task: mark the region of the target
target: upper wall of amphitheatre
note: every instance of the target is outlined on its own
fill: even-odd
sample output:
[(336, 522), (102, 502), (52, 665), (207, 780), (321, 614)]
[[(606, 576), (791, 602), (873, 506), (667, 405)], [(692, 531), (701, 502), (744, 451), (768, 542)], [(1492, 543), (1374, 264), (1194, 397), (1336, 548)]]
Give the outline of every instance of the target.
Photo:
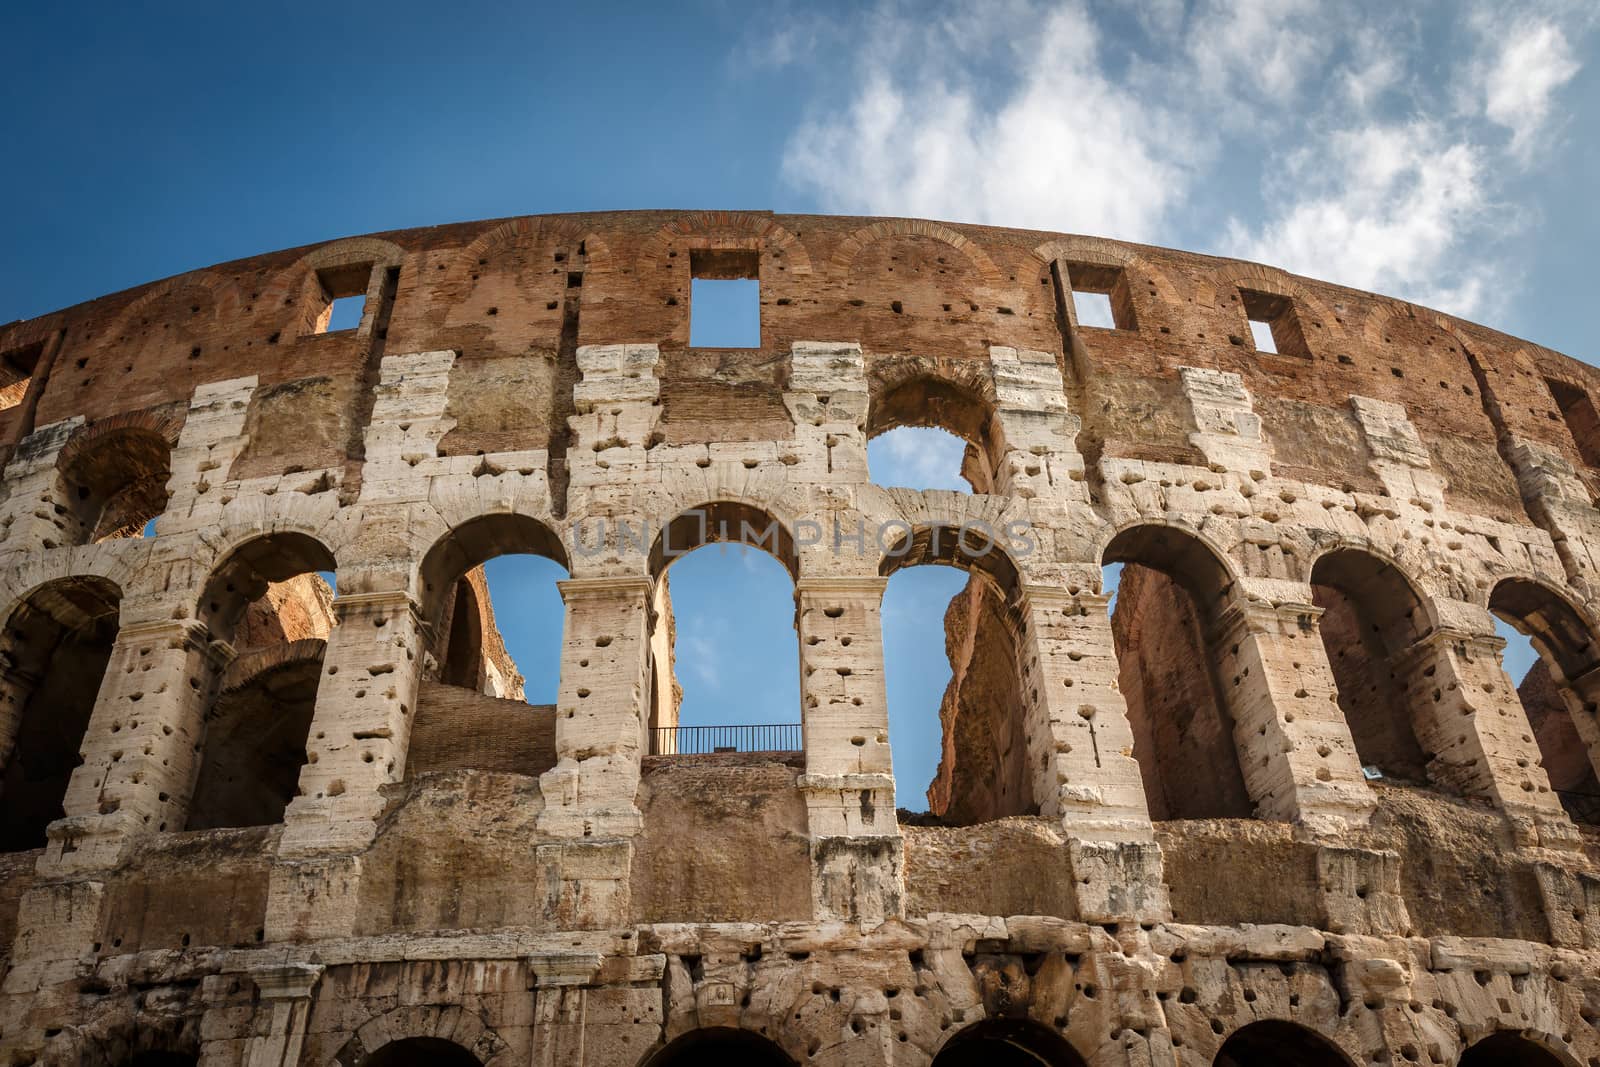
[[(1363, 539), (1402, 503), (1449, 515), (1434, 550), (1447, 554), (1462, 534), (1518, 545), (1505, 567), (1586, 586), (1587, 560), (1552, 546), (1550, 492), (1586, 508), (1600, 484), (1600, 426), (1588, 397), (1600, 391), (1600, 371), (1555, 352), (1424, 308), (1239, 261), (1079, 236), (915, 220), (719, 212), (648, 211), (523, 217), (373, 234), (216, 265), (0, 328), (0, 360), (13, 369), (0, 384), (0, 444), (14, 480), (31, 438), (63, 449), (105, 427), (144, 426), (176, 446), (197, 403), (227, 383), (244, 383), (243, 445), (201, 480), (249, 494), (298, 477), (293, 487), (357, 503), (393, 356), (453, 352), (421, 475), (439, 458), (543, 453), (551, 518), (597, 508), (592, 494), (570, 501), (572, 447), (717, 445), (795, 440), (796, 345), (859, 345), (868, 395), (865, 436), (904, 422), (943, 425), (992, 448), (997, 471), (1013, 453), (1049, 451), (993, 419), (995, 408), (1048, 406), (1068, 420), (1050, 429), (1080, 487), (1069, 493), (1117, 527), (1132, 513), (1190, 513), (1191, 525), (1246, 516)], [(760, 276), (760, 350), (699, 349), (689, 345), (691, 279), (695, 272)], [(580, 370), (586, 346), (656, 345), (645, 439), (589, 440), (571, 419), (627, 392), (640, 371)], [(1159, 473), (1161, 465), (1239, 474), (1292, 480), (1310, 486), (1329, 522), (1304, 521), (1255, 504), (1210, 499), (1206, 483)], [(1067, 291), (1108, 291), (1120, 329), (1079, 327)], [(326, 333), (323, 320), (330, 296), (366, 293), (366, 312), (359, 328)], [(984, 489), (1034, 498), (1026, 459)], [(1317, 548), (1310, 545), (1294, 563), (1262, 562), (1264, 576), (1303, 579)], [(1026, 389), (997, 369), (995, 350), (1021, 351)], [(1279, 352), (1257, 351), (1248, 318), (1271, 320)], [(1481, 602), (1483, 582), (1461, 577), (1448, 595)], [(1234, 532), (1220, 548), (1248, 555), (1251, 536)], [(1394, 480), (1397, 467), (1425, 473), (1421, 486)], [(811, 479), (787, 456), (789, 485)]]

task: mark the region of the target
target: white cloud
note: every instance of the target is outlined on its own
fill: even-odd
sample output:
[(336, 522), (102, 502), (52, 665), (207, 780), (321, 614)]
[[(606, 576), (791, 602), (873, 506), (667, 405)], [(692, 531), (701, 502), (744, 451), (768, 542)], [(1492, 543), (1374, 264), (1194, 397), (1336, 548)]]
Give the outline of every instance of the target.
[(1553, 94), (1577, 74), (1581, 66), (1573, 56), (1569, 42), (1560, 27), (1546, 20), (1517, 24), (1485, 23), (1486, 36), (1496, 42), (1497, 52), (1493, 55), (1484, 79), (1484, 113), (1490, 121), (1512, 132), (1511, 150), (1521, 161), (1528, 161), (1537, 145), (1537, 140), (1549, 118)]
[(1300, 0), (1172, 0), (1123, 6), (1104, 23), (1130, 32), (1108, 38), (1083, 0), (1008, 0), (1000, 11), (938, 6), (902, 8), (889, 0), (853, 24), (856, 45), (843, 50), (847, 71), (867, 71), (838, 106), (814, 109), (787, 142), (784, 177), (833, 212), (915, 216), (1103, 235), (1170, 246), (1211, 247), (1309, 275), (1473, 315), (1515, 295), (1490, 285), (1488, 262), (1528, 220), (1527, 211), (1508, 207), (1509, 191), (1555, 124), (1557, 93), (1580, 69), (1574, 44), (1600, 17), (1578, 0), (1523, 0), (1516, 9), (1484, 9), (1468, 18), (1449, 5), (1402, 9), (1374, 1), (1355, 9)]
[(941, 23), (924, 44), (945, 48), (947, 56), (920, 55), (901, 72), (883, 56), (874, 56), (874, 70), (840, 117), (815, 119), (804, 124), (789, 142), (784, 161), (785, 174), (794, 185), (813, 192), (832, 211), (925, 216), (950, 220), (1111, 234), (1134, 240), (1154, 237), (1189, 183), (1181, 153), (1172, 151), (1168, 117), (1115, 84), (1101, 70), (1098, 29), (1083, 8), (1073, 2), (1045, 13), (1018, 7), (1029, 16), (1012, 22), (1007, 52), (1016, 60), (1010, 87), (997, 95), (993, 82), (974, 75), (952, 56), (975, 48), (956, 25)]
[(1255, 231), (1235, 220), (1227, 240), (1232, 253), (1311, 276), (1418, 301), (1459, 313), (1469, 313), (1481, 305), (1489, 273), (1480, 261), (1460, 255), (1462, 240), (1485, 223), (1492, 205), (1482, 151), (1432, 123), (1417, 121), (1403, 124), (1371, 125), (1338, 132), (1317, 149), (1303, 148), (1289, 160), (1284, 185), (1296, 191), (1281, 201), (1262, 227)]
[(1318, 72), (1331, 43), (1331, 35), (1323, 32), (1321, 10), (1312, 0), (1209, 0), (1194, 14), (1186, 31), (1188, 56), (1201, 88), (1218, 97), (1242, 88), (1273, 98), (1280, 106), (1292, 104), (1303, 83)]
[(966, 443), (954, 435), (937, 429), (918, 427), (901, 427), (882, 434), (869, 443), (869, 463), (874, 484), (923, 490), (938, 489), (971, 491), (960, 474)]

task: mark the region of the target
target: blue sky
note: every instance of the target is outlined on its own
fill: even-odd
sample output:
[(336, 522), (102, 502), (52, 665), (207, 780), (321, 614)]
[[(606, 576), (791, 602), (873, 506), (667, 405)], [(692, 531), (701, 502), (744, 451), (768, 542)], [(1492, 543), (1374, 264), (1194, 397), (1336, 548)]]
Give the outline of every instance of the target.
[[(1307, 0), (797, 4), (436, 5), (394, 1), (380, 12), (326, 5), (7, 5), (0, 13), (6, 166), (0, 178), (0, 321), (28, 317), (128, 286), (240, 256), (374, 230), (529, 213), (621, 208), (710, 207), (911, 215), (1089, 233), (1252, 258), (1457, 312), (1594, 362), (1592, 248), (1599, 246), (1600, 84), (1594, 3), (1569, 0), (1317, 4)], [(780, 684), (792, 637), (764, 651), (724, 652), (723, 692), (748, 692), (743, 676)], [(890, 693), (935, 676), (943, 642), (934, 638), (899, 671), (890, 635)], [(942, 617), (896, 581), (884, 617)], [(874, 458), (874, 468), (912, 465), (893, 480), (915, 482), (929, 449)], [(754, 595), (729, 579), (708, 600)]]

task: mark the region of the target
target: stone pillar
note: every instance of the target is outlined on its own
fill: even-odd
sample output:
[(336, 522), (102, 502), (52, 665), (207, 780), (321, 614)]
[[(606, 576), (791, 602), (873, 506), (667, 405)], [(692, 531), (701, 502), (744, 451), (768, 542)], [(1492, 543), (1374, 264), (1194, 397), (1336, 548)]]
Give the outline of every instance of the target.
[(52, 826), (46, 863), (56, 874), (113, 866), (132, 834), (183, 830), (204, 740), (204, 716), (222, 672), (234, 653), (226, 643), (209, 641), (206, 627), (193, 621), (160, 620), (125, 624), (118, 633), (81, 748), (83, 762), (74, 772), (64, 799), (65, 818)]
[(903, 845), (896, 815), (884, 677), (880, 609), (887, 578), (861, 576), (801, 578), (796, 588), (806, 769), (800, 780), (807, 806), (813, 865), (813, 901), (816, 917), (874, 924), (903, 913)]
[(417, 604), (403, 591), (340, 595), (333, 604), (339, 620), (328, 638), (307, 747), (307, 762), (301, 769), (298, 794), (285, 810), (284, 829), (270, 883), (266, 927), (268, 941), (313, 939), (353, 934), (365, 849), (373, 841), (385, 801), (380, 788), (402, 779), (420, 678), (422, 635)]
[(1417, 739), (1429, 757), (1429, 779), (1467, 794), (1492, 799), (1507, 816), (1519, 844), (1575, 847), (1577, 836), (1543, 770), (1534, 735), (1513, 683), (1502, 667), (1500, 654), (1506, 642), (1493, 633), (1446, 626), (1436, 629), (1396, 657), (1396, 665), (1404, 681)]
[(265, 1032), (258, 1032), (252, 1037), (246, 1053), (243, 1067), (295, 1067), (299, 1064), (311, 1011), (311, 998), (324, 970), (321, 964), (287, 963), (268, 966), (249, 972), (260, 995), (259, 1011), (267, 1013)]
[(642, 576), (569, 579), (559, 583), (566, 609), (555, 730), (556, 766), (540, 778), (547, 807), (538, 820), (540, 829), (562, 838), (633, 836), (641, 825), (636, 799), (646, 739), (651, 582)]
[(559, 583), (566, 609), (555, 731), (556, 765), (540, 777), (546, 807), (537, 820), (539, 829), (549, 842), (536, 848), (537, 861), (545, 871), (545, 911), (564, 929), (594, 929), (626, 923), (629, 912), (632, 839), (643, 828), (637, 800), (642, 758), (646, 748), (651, 582), (642, 576), (575, 578)]
[(1309, 594), (1301, 604), (1237, 598), (1223, 610), (1209, 644), (1219, 652), (1218, 681), (1233, 722), (1236, 749), (1246, 785), (1260, 817), (1301, 823), (1316, 831), (1336, 833), (1351, 825), (1364, 825), (1377, 804), (1365, 781), (1351, 734), (1338, 705), (1335, 681), (1317, 625), (1323, 611), (1311, 604)]
[(1029, 585), (1024, 589), (1019, 655), (1023, 693), (1029, 709), (1026, 727), (1030, 765), (1034, 772), (1033, 797), (1043, 815), (1059, 820), (1064, 830), (1073, 836), (1102, 841), (1153, 841), (1153, 831), (1138, 764), (1132, 755), (1133, 739), (1126, 704), (1118, 686), (1118, 667), (1106, 595)]
[(1056, 819), (1066, 835), (1079, 917), (1087, 922), (1160, 921), (1171, 917), (1161, 850), (1155, 841), (1124, 699), (1118, 687), (1118, 667), (1106, 596), (1036, 585), (1024, 586), (1018, 647), (1020, 679), (1029, 717), (1026, 726), (1029, 762), (1034, 772), (1033, 796), (1042, 814)]
[(57, 467), (60, 452), (75, 431), (84, 425), (83, 417), (75, 416), (41, 428), (21, 440), (4, 469), (3, 486), (9, 491), (0, 501), (0, 551), (36, 551), (80, 543), (83, 539), (82, 527), (70, 505), (68, 494)]
[(307, 761), (300, 771), (299, 792), (287, 808), (280, 857), (293, 857), (354, 852), (371, 843), (384, 802), (379, 788), (402, 779), (416, 704), (423, 641), (418, 606), (405, 591), (342, 594), (333, 601), (337, 622), (328, 637), (307, 746)]

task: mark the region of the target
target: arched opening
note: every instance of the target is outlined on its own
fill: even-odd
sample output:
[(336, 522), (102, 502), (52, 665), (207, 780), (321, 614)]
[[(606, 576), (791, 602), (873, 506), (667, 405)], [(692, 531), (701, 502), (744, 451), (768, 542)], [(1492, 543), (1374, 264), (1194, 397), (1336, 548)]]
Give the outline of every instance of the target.
[(61, 473), (72, 512), (80, 525), (79, 543), (140, 536), (152, 520), (166, 509), (171, 471), (171, 444), (161, 433), (147, 427), (129, 426), (99, 431), (92, 437), (69, 443), (63, 451)]
[(214, 640), (230, 642), (237, 656), (214, 682), (206, 710), (202, 755), (189, 806), (187, 830), (277, 824), (296, 793), (314, 709), (324, 646), (335, 624), (332, 589), (322, 575), (335, 572), (335, 560), (327, 548), (309, 535), (285, 532), (258, 537), (236, 548), (214, 571), (201, 599), (199, 614)]
[(992, 430), (993, 406), (966, 388), (930, 375), (919, 375), (883, 391), (872, 400), (867, 431), (869, 476), (873, 484), (885, 487), (988, 493), (994, 491), (1000, 447)]
[(497, 514), (477, 517), (450, 530), (425, 556), (420, 572), (428, 648), (407, 761), (407, 775), (459, 768), (537, 776), (555, 764), (555, 706), (559, 681), (564, 612), (559, 583), (568, 577), (566, 553), (558, 537), (540, 521), (523, 515)]
[(0, 634), (0, 763), (3, 767), (3, 782), (0, 786), (0, 851), (15, 852), (44, 846), (48, 824), (64, 816), (63, 801), (73, 771), (81, 761), (79, 753), (118, 630), (120, 589), (101, 577), (62, 578), (36, 589), (12, 610)]
[(1086, 1062), (1064, 1038), (1041, 1024), (1025, 1019), (992, 1019), (968, 1026), (949, 1039), (934, 1058), (932, 1067), (1085, 1067)]
[(1401, 657), (1428, 632), (1428, 617), (1419, 595), (1397, 567), (1371, 554), (1355, 549), (1340, 549), (1321, 556), (1312, 569), (1311, 580), (1314, 604), (1323, 610), (1319, 628), (1335, 681), (1339, 706), (1347, 722), (1359, 759), (1369, 774), (1416, 783), (1427, 783), (1429, 757), (1418, 736)]
[(1231, 575), (1216, 554), (1197, 538), (1173, 527), (1135, 526), (1119, 533), (1103, 552), (1102, 565), (1122, 565), (1110, 614), (1119, 672), (1117, 681), (1126, 701), (1135, 751), (1152, 819), (1249, 818), (1254, 810), (1239, 761), (1232, 714), (1216, 671), (1221, 659), (1216, 628), (1231, 591)]
[[(897, 781), (905, 785), (907, 815), (915, 816), (924, 789), (929, 820), (946, 825), (969, 825), (1013, 815), (1038, 813), (1027, 755), (1026, 709), (1019, 668), (1017, 608), (1020, 580), (1014, 563), (987, 530), (975, 524), (965, 527), (916, 527), (888, 548), (879, 572), (891, 579), (884, 603), (885, 674), (890, 697), (889, 734)], [(915, 627), (939, 628), (935, 636), (944, 657), (920, 647), (910, 657), (899, 654), (901, 631)], [(924, 607), (932, 610), (907, 624), (895, 617)], [(930, 728), (930, 705), (937, 702), (940, 730), (936, 736)], [(918, 585), (901, 585), (903, 578), (921, 579)]]
[(1517, 1032), (1501, 1031), (1488, 1036), (1469, 1047), (1459, 1061), (1459, 1067), (1570, 1067), (1566, 1061), (1538, 1042)]
[(326, 642), (315, 637), (254, 648), (239, 657), (226, 669), (207, 724), (209, 758), (203, 760), (192, 798), (187, 829), (271, 825), (281, 821), (289, 801), (295, 796), (311, 724)]
[(389, 1042), (362, 1060), (360, 1067), (481, 1067), (481, 1061), (468, 1050), (448, 1040), (431, 1037), (413, 1037)]
[(1517, 689), (1542, 757), (1541, 763), (1563, 805), (1575, 820), (1600, 824), (1600, 788), (1591, 754), (1591, 743), (1600, 739), (1580, 735), (1578, 721), (1591, 721), (1600, 691), (1580, 691), (1580, 687), (1596, 685), (1589, 677), (1600, 661), (1600, 652), (1585, 621), (1568, 601), (1540, 584), (1520, 579), (1505, 579), (1491, 593), (1489, 608), (1496, 616), (1530, 641), (1538, 658), (1523, 677)]
[(679, 1037), (646, 1059), (641, 1067), (794, 1067), (795, 1062), (774, 1042), (760, 1035), (748, 1031), (721, 1027), (694, 1030)]
[(1246, 1025), (1233, 1033), (1223, 1045), (1213, 1060), (1214, 1067), (1280, 1067), (1285, 1064), (1293, 1064), (1297, 1067), (1350, 1067), (1350, 1061), (1332, 1041), (1301, 1025), (1281, 1020), (1264, 1020)]
[(668, 523), (652, 544), (650, 564), (654, 585), (650, 650), (649, 751), (652, 755), (694, 755), (739, 752), (798, 752), (801, 748), (799, 657), (795, 620), (794, 581), (798, 573), (798, 557), (790, 530), (768, 513), (751, 505), (720, 501), (685, 510)]

